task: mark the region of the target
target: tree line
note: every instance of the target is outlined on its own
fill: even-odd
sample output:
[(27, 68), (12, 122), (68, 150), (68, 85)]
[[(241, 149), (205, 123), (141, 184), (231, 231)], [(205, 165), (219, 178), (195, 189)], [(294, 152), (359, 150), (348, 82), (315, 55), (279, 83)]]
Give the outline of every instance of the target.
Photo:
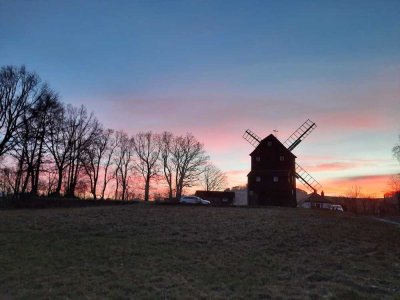
[(125, 200), (135, 198), (140, 194), (145, 201), (149, 200), (152, 185), (165, 187), (163, 191), (168, 198), (181, 197), (185, 188), (201, 185), (204, 190), (221, 190), (226, 183), (225, 174), (211, 163), (203, 145), (192, 134), (176, 135), (170, 132), (154, 133), (150, 131), (129, 135), (124, 131), (105, 128), (94, 115), (83, 105), (78, 107), (61, 102), (58, 94), (42, 81), (36, 73), (27, 71), (25, 67), (5, 66), (0, 70), (0, 191), (15, 195), (23, 194), (60, 196), (73, 197), (90, 193), (94, 199), (111, 198)]

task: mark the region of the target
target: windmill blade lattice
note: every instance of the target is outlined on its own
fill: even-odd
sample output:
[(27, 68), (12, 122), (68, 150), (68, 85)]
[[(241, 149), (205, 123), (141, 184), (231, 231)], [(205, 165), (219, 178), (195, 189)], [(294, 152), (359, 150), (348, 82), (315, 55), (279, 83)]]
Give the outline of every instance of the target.
[(243, 135), (243, 138), (251, 144), (252, 146), (257, 147), (261, 141), (261, 138), (255, 134), (255, 133), (248, 129), (247, 129)]
[(316, 192), (321, 189), (322, 189), (322, 185), (307, 172), (297, 163), (295, 163), (296, 169), (296, 178), (298, 178), (301, 183), (315, 192)]
[(283, 143), (289, 151), (291, 151), (303, 140), (317, 127), (315, 123), (309, 119), (308, 119)]

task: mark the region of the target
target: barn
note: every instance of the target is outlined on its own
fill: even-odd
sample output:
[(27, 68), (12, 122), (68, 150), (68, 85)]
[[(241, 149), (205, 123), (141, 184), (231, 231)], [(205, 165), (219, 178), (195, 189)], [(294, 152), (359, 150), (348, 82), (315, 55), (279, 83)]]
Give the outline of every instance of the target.
[(233, 192), (212, 191), (196, 191), (194, 196), (197, 196), (203, 199), (207, 200), (211, 202), (211, 205), (219, 206), (223, 206), (232, 205), (235, 197), (235, 193)]
[(296, 171), (295, 162), (296, 156), (290, 151), (272, 134), (270, 134), (260, 142), (251, 154), (251, 170), (248, 175), (248, 205), (270, 205), (296, 207)]

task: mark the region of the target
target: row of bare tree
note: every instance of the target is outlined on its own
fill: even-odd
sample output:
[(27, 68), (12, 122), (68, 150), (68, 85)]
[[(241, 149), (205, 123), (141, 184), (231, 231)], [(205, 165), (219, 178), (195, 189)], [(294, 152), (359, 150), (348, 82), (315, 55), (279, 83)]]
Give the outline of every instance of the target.
[(201, 184), (205, 190), (220, 190), (225, 185), (225, 174), (211, 163), (203, 145), (191, 134), (176, 136), (169, 132), (158, 133), (144, 132), (131, 136), (124, 132), (105, 129), (92, 113), (88, 112), (84, 106), (77, 107), (63, 104), (56, 93), (40, 80), (38, 75), (28, 71), (23, 67), (6, 66), (0, 72), (0, 190), (16, 195), (22, 193), (64, 196), (85, 195), (88, 191), (94, 199), (110, 197), (123, 200), (136, 197), (138, 188), (143, 191), (144, 200), (149, 200), (152, 184), (156, 182), (156, 190), (161, 193), (160, 187), (165, 187), (166, 197), (180, 197), (185, 188)]

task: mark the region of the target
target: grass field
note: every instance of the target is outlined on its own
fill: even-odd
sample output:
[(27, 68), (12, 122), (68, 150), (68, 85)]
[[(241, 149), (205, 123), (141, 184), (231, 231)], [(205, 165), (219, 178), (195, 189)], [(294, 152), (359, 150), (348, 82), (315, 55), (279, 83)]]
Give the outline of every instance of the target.
[(400, 227), (374, 220), (338, 213), (301, 209), (279, 208), (237, 208), (191, 207), (135, 204), (130, 206), (0, 211), (0, 298), (45, 299), (64, 298), (68, 299), (131, 298), (173, 299), (178, 298), (235, 298), (350, 299), (400, 299)]

